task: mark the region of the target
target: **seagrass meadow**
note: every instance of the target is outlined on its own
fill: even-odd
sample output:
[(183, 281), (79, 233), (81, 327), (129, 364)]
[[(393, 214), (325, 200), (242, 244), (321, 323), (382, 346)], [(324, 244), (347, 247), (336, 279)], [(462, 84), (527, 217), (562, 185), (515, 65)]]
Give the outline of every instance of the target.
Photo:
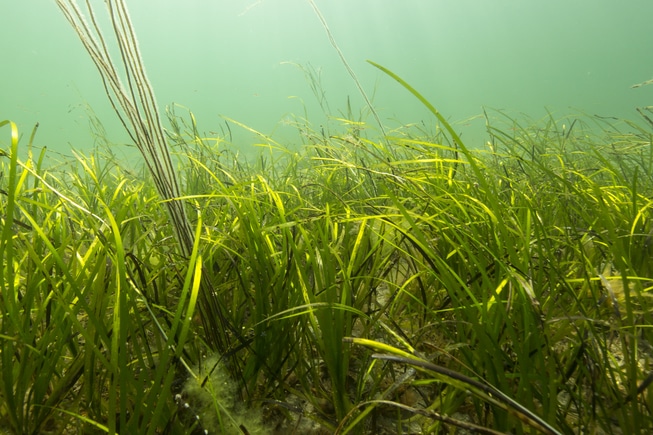
[[(111, 103), (143, 159), (141, 165), (121, 161), (95, 118), (97, 147), (68, 159), (53, 160), (46, 149), (34, 146), (37, 128), (0, 120), (0, 136), (8, 146), (0, 150), (0, 434), (566, 434), (644, 434), (653, 432), (653, 108), (638, 108), (634, 121), (588, 115), (534, 119), (485, 109), (485, 147), (470, 148), (443, 115), (420, 92), (386, 66), (369, 63), (384, 75), (377, 92), (396, 86), (430, 114), (428, 121), (385, 126), (323, 21), (326, 32), (366, 103), (331, 112), (324, 103), (326, 123), (297, 115), (288, 123), (302, 140), (298, 148), (229, 118), (223, 130), (206, 132), (189, 109), (173, 104), (159, 115), (123, 1), (107, 1), (126, 78), (120, 78), (90, 9), (88, 20), (62, 0), (60, 6), (99, 70)], [(238, 128), (256, 137), (259, 154), (243, 156), (231, 133)], [(308, 66), (304, 71), (317, 99), (324, 97), (318, 78)]]
[[(653, 428), (651, 383), (651, 297), (653, 262), (651, 125), (626, 123), (619, 127), (601, 122), (602, 133), (587, 133), (588, 118), (523, 125), (498, 113), (488, 115), (488, 149), (472, 151), (457, 145), (437, 126), (430, 132), (407, 126), (380, 140), (366, 137), (362, 121), (338, 119), (325, 135), (304, 122), (297, 122), (306, 142), (299, 153), (261, 136), (269, 150), (248, 163), (238, 158), (224, 138), (202, 136), (190, 115), (170, 115), (170, 140), (193, 229), (193, 248), (189, 257), (179, 255), (167, 214), (148, 175), (123, 169), (104, 148), (54, 168), (43, 167), (43, 152), (19, 161), (16, 149), (30, 145), (11, 122), (0, 124), (13, 145), (1, 155), (2, 240), (2, 355), (0, 423), (6, 433), (453, 433), (456, 427), (483, 433), (645, 433)], [(217, 355), (195, 312), (201, 279), (208, 281), (225, 312), (231, 346)]]

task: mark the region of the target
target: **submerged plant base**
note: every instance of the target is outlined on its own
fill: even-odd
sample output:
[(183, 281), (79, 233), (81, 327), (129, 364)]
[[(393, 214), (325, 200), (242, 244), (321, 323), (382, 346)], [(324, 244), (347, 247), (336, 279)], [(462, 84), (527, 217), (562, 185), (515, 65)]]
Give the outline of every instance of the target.
[[(45, 169), (41, 157), (20, 162), (16, 126), (10, 148), (0, 157), (2, 221), (0, 428), (9, 433), (105, 433), (114, 425), (118, 433), (445, 433), (456, 428), (487, 433), (646, 433), (653, 430), (652, 360), (653, 218), (653, 155), (650, 131), (633, 123), (618, 129), (592, 118), (525, 126), (500, 114), (491, 119), (487, 149), (465, 150), (439, 128), (432, 132), (405, 127), (382, 142), (363, 136), (360, 122), (326, 126), (326, 133), (298, 124), (305, 146), (293, 153), (263, 137), (270, 150), (247, 164), (219, 138), (203, 138), (192, 120), (173, 117), (169, 134), (178, 158), (184, 197), (196, 236), (190, 258), (180, 256), (154, 187), (145, 176), (128, 172), (108, 155), (80, 156), (63, 171)], [(216, 355), (195, 310), (201, 279), (210, 283), (216, 303), (226, 308), (233, 343), (225, 355)], [(118, 330), (126, 343), (111, 339)]]

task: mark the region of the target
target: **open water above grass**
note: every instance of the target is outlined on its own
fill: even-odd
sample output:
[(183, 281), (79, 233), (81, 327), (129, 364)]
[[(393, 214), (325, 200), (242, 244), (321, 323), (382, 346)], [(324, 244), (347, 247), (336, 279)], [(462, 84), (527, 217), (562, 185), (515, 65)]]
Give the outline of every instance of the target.
[[(425, 111), (364, 61), (368, 58), (395, 70), (447, 115), (471, 147), (480, 147), (487, 138), (480, 115), (484, 106), (540, 119), (548, 108), (560, 117), (581, 112), (632, 119), (634, 107), (649, 105), (653, 90), (629, 88), (653, 75), (649, 16), (653, 16), (653, 3), (645, 0), (622, 2), (595, 0), (528, 2), (513, 0), (482, 1), (373, 0), (317, 0), (339, 45), (386, 123), (398, 125), (431, 120)], [(305, 116), (316, 126), (324, 121), (324, 114), (302, 72), (287, 62), (313, 67), (321, 72), (322, 86), (332, 113), (346, 110), (348, 97), (356, 114), (365, 106), (308, 3), (303, 0), (228, 0), (212, 2), (193, 0), (166, 0), (154, 2), (128, 2), (145, 62), (161, 106), (175, 102), (191, 108), (206, 131), (224, 129), (223, 114), (291, 144), (299, 143), (295, 130), (286, 125), (289, 114)], [(5, 47), (0, 75), (0, 117), (16, 120), (25, 132), (38, 121), (42, 132), (34, 143), (67, 154), (70, 148), (89, 150), (95, 141), (89, 126), (89, 106), (103, 123), (112, 142), (128, 142), (107, 103), (95, 69), (52, 0), (6, 1), (0, 35)], [(236, 128), (234, 141), (245, 152), (251, 151), (252, 135)]]

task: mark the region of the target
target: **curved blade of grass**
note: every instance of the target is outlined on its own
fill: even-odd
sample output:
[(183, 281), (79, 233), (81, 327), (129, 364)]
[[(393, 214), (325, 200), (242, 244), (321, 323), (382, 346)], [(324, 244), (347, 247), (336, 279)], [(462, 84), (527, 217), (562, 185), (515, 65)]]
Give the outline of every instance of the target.
[(92, 419), (78, 413), (72, 412), (65, 409), (58, 408), (51, 408), (58, 411), (71, 416), (80, 420), (104, 432), (109, 433), (109, 428), (106, 426)]
[(545, 434), (552, 435), (561, 435), (558, 431), (538, 416), (496, 388), (486, 383), (480, 382), (454, 371), (432, 363), (395, 347), (373, 340), (347, 337), (346, 341), (386, 352), (392, 354), (373, 354), (372, 358), (407, 364), (433, 373), (444, 382), (463, 391), (468, 391), (483, 400), (498, 406), (514, 415), (523, 422)]
[[(350, 412), (350, 414), (364, 406), (370, 405), (370, 407), (374, 407), (378, 405), (387, 405), (392, 406), (420, 415), (449, 424), (470, 432), (491, 435), (502, 435), (506, 434), (489, 428), (453, 418), (433, 411), (416, 408), (396, 402), (387, 400), (373, 400), (360, 403)], [(343, 420), (335, 433), (336, 435), (340, 434), (345, 435), (362, 420), (360, 416), (366, 416), (364, 411), (349, 425), (345, 427), (344, 424), (347, 420)]]
[(441, 122), (456, 144), (458, 146), (467, 154), (467, 149), (457, 133), (442, 115), (431, 103), (409, 84), (393, 72), (385, 67), (370, 60), (366, 61), (374, 66), (395, 80), (411, 93)]
[(373, 354), (372, 358), (409, 364), (443, 376), (443, 381), (464, 391), (468, 391), (480, 398), (496, 405), (516, 416), (523, 422), (545, 434), (552, 435), (560, 435), (562, 434), (538, 416), (499, 390), (489, 384), (480, 382), (449, 369), (412, 356), (408, 358), (400, 356), (383, 354)]
[[(474, 157), (450, 124), (434, 106), (430, 102), (408, 83), (396, 74), (385, 67), (370, 60), (366, 61), (392, 78), (418, 99), (441, 123), (454, 141), (455, 146), (459, 148), (467, 158), (477, 178), (477, 182), (489, 191), (489, 186)], [(453, 173), (452, 178), (456, 175)]]

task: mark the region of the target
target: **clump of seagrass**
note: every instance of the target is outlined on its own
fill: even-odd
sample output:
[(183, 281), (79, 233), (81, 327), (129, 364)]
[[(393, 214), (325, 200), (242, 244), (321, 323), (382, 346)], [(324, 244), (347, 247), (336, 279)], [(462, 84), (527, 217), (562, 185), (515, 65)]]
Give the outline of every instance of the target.
[[(125, 87), (117, 67), (110, 55), (106, 39), (99, 27), (90, 2), (86, 0), (88, 19), (74, 0), (57, 0), (57, 4), (77, 34), (99, 71), (108, 97), (114, 110), (143, 157), (166, 207), (183, 256), (190, 257), (193, 247), (193, 232), (182, 201), (177, 177), (167, 145), (153, 90), (147, 78), (134, 31), (124, 0), (107, 0), (106, 4), (120, 54), (121, 65), (124, 69)], [(220, 353), (225, 353), (229, 345), (226, 331), (229, 325), (211, 289), (203, 279), (198, 303), (208, 342)]]

